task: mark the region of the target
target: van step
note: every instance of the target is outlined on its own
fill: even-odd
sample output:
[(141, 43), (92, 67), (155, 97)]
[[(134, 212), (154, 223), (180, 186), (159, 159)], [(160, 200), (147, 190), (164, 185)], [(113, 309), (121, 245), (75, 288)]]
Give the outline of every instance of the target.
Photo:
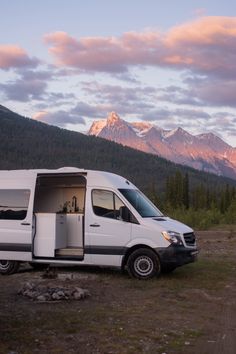
[(84, 252), (83, 248), (75, 248), (67, 247), (69, 248), (65, 248), (57, 249), (56, 252), (56, 256), (83, 256)]

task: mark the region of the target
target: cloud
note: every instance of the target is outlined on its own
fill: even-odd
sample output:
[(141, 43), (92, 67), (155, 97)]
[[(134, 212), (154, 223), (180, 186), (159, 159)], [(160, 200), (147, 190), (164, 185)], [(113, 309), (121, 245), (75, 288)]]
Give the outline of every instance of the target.
[(197, 120), (201, 120), (205, 122), (206, 120), (211, 119), (211, 115), (204, 111), (200, 109), (175, 108), (171, 109), (167, 108), (157, 108), (155, 109), (143, 114), (141, 117), (142, 120), (151, 121), (164, 121), (171, 120), (182, 121), (182, 124), (185, 124), (186, 121)]
[(155, 107), (155, 104), (152, 102), (156, 100), (157, 89), (153, 87), (149, 86), (142, 87), (140, 86), (129, 87), (125, 87), (118, 85), (101, 84), (95, 81), (90, 82), (83, 82), (82, 84), (83, 90), (90, 98), (93, 97), (94, 102), (97, 102), (98, 106), (101, 102), (107, 108), (106, 114), (110, 111), (116, 111), (122, 114), (132, 114), (136, 115), (142, 113)]
[(19, 77), (14, 80), (9, 81), (0, 85), (0, 87), (7, 100), (26, 102), (32, 100), (42, 100), (48, 85), (47, 81), (51, 78), (51, 73), (44, 71), (20, 70), (19, 73)]
[(236, 80), (225, 79), (215, 78), (207, 79), (206, 77), (196, 76), (192, 76), (187, 78), (182, 82), (182, 86), (169, 86), (159, 89), (157, 95), (159, 101), (163, 101), (178, 105), (183, 105), (205, 107), (230, 107), (235, 108), (236, 106), (235, 94), (236, 88)]
[(188, 85), (188, 96), (194, 98), (196, 101), (201, 102), (202, 105), (215, 106), (236, 107), (235, 93), (236, 89), (236, 81), (230, 79), (226, 80), (213, 78), (210, 81), (203, 78), (194, 77), (186, 81)]
[(25, 81), (24, 79), (18, 79), (15, 81), (11, 81), (7, 83), (3, 84), (0, 84), (0, 88), (5, 96), (8, 100), (24, 102), (27, 102), (31, 100), (39, 100), (43, 98), (43, 95), (47, 87), (47, 83), (42, 81), (38, 80)]
[(49, 51), (56, 59), (57, 65), (77, 68), (87, 71), (96, 71), (112, 73), (124, 73), (128, 71), (131, 66), (147, 66), (166, 67), (184, 70), (188, 70), (207, 75), (212, 75), (218, 77), (232, 77), (236, 78), (236, 17), (203, 17), (190, 22), (171, 28), (168, 32), (162, 33), (157, 31), (137, 32), (131, 32), (125, 33), (120, 37), (86, 37), (77, 39), (64, 32), (60, 32), (50, 33), (45, 36), (45, 42), (50, 46)]
[(25, 50), (18, 46), (14, 45), (0, 45), (0, 69), (7, 70), (12, 68), (31, 67), (35, 67), (39, 64), (39, 60), (36, 58), (30, 58), (26, 52)]
[(66, 127), (68, 123), (74, 125), (79, 124), (85, 124), (85, 120), (77, 114), (70, 111), (58, 110), (60, 111), (54, 112), (41, 111), (34, 114), (32, 118), (39, 121), (49, 124), (58, 126), (62, 127)]
[(197, 92), (193, 93), (193, 87), (186, 82), (187, 86), (188, 87), (173, 86), (175, 85), (164, 87), (166, 88), (159, 89), (158, 95), (158, 100), (160, 101), (164, 101), (173, 103), (179, 105), (188, 105), (199, 106), (203, 106), (204, 104), (202, 100), (197, 93)]
[[(41, 101), (45, 108), (49, 105), (60, 105), (70, 103), (75, 99), (75, 95), (72, 93), (48, 92), (49, 83), (53, 80), (58, 79), (58, 72), (51, 68), (32, 70), (27, 69), (23, 69), (18, 69), (14, 72), (19, 75), (14, 80), (10, 80), (4, 83), (0, 84), (0, 88), (3, 94), (7, 100), (22, 102), (26, 102), (34, 100)], [(59, 75), (60, 78), (60, 72)]]
[(74, 108), (70, 111), (74, 114), (79, 115), (86, 118), (103, 118), (105, 113), (106, 115), (108, 110), (110, 110), (110, 106), (109, 105), (101, 104), (90, 104), (83, 102), (78, 102)]

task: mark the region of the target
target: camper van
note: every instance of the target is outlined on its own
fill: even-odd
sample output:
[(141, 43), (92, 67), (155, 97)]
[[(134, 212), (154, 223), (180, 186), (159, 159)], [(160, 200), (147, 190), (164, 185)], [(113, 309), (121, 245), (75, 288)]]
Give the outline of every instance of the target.
[(147, 279), (158, 275), (162, 272), (171, 272), (177, 267), (196, 260), (198, 251), (196, 245), (194, 232), (191, 228), (162, 214), (141, 191), (125, 178), (108, 172), (87, 170), (70, 167), (65, 167), (55, 170), (26, 170), (0, 171), (0, 274), (11, 274), (16, 272), (21, 262), (28, 262), (34, 267), (51, 264), (74, 265), (90, 265), (116, 267), (127, 270), (131, 276), (141, 279)]

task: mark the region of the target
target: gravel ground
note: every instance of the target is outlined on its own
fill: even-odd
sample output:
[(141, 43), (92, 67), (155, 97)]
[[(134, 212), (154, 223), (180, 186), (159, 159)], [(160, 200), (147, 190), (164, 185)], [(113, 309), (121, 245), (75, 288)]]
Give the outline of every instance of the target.
[[(24, 264), (18, 273), (10, 276), (0, 276), (0, 353), (16, 354), (47, 353), (145, 353), (188, 354), (197, 353), (206, 354), (211, 353), (232, 354), (236, 353), (236, 282), (235, 278), (236, 264), (236, 234), (232, 231), (204, 231), (197, 233), (200, 250), (198, 262), (177, 269), (171, 274), (148, 281), (135, 280), (116, 270), (109, 269), (81, 267), (56, 268), (54, 279), (43, 278), (43, 272), (33, 270), (29, 265)], [(17, 293), (29, 281), (38, 287), (87, 289), (90, 295), (78, 301), (72, 299), (52, 301), (36, 301)]]

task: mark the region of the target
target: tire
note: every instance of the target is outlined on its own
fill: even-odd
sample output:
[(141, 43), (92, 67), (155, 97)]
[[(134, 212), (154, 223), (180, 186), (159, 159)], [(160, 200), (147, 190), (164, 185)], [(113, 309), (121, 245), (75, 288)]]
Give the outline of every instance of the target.
[(145, 248), (141, 248), (136, 250), (129, 256), (127, 264), (128, 273), (131, 274), (129, 275), (138, 279), (150, 279), (160, 274), (161, 270), (160, 262), (158, 257), (152, 250)]
[(29, 263), (32, 268), (36, 270), (44, 270), (48, 268), (49, 264), (47, 263), (41, 263), (31, 262)]
[(19, 267), (19, 262), (15, 261), (4, 260), (0, 260), (0, 274), (5, 275), (9, 275), (17, 272)]

